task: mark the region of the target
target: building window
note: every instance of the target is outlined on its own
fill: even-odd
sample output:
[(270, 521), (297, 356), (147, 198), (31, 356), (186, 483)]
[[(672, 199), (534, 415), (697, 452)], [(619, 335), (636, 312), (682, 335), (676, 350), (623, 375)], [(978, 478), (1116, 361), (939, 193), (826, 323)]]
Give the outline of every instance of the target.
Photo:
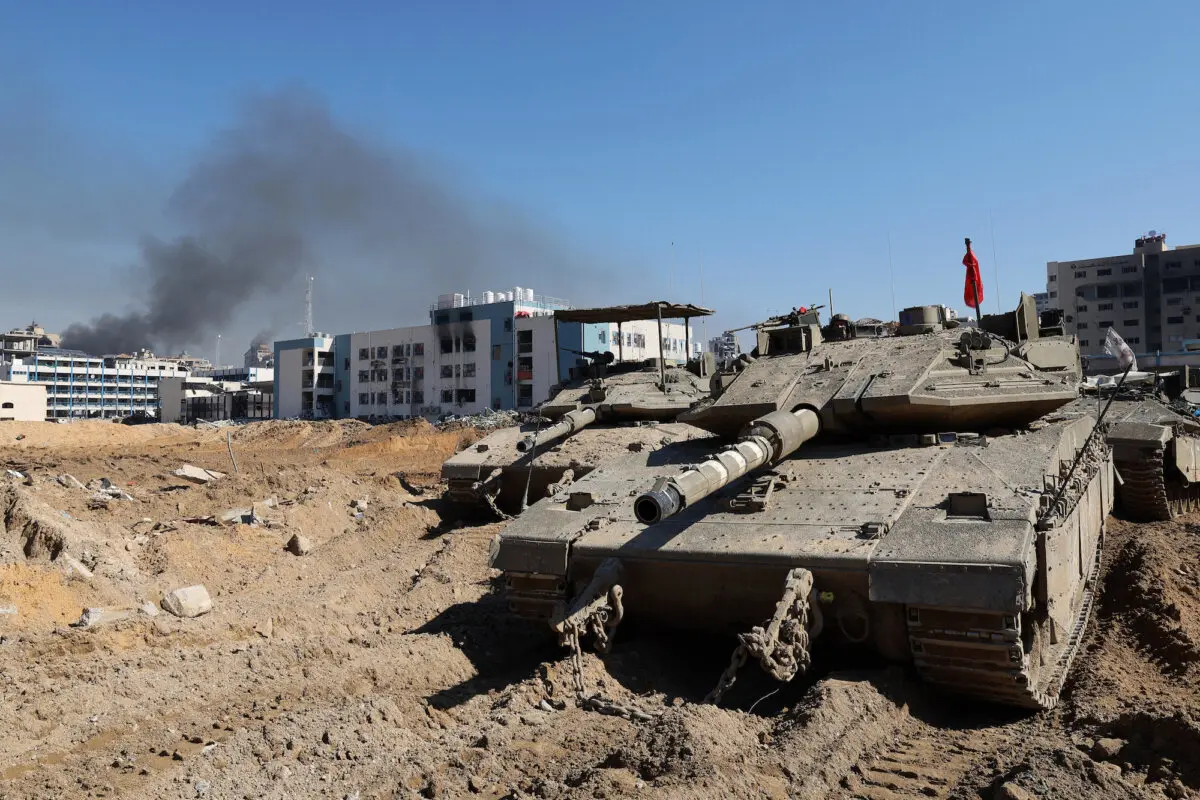
[(369, 360), (369, 348), (359, 348), (359, 352), (358, 356), (359, 360)]
[(532, 330), (522, 330), (517, 332), (517, 348), (519, 353), (527, 353), (532, 352), (533, 346), (533, 334)]
[(451, 365), (446, 364), (441, 366), (440, 375), (443, 378), (452, 378), (454, 374), (453, 369)]
[(459, 404), (474, 403), (476, 398), (476, 393), (475, 389), (459, 389), (457, 393), (458, 399), (457, 401)]
[(1111, 268), (1099, 268), (1096, 272), (1097, 277), (1108, 276), (1112, 274)]
[(1086, 278), (1087, 274), (1085, 270), (1076, 270), (1073, 276), (1077, 279)]
[(461, 369), (459, 364), (454, 364), (454, 377), (456, 378), (460, 377)]
[(388, 346), (377, 346), (375, 352), (375, 359), (386, 359), (388, 356)]
[(1087, 329), (1088, 327), (1088, 323), (1084, 322), (1079, 322), (1077, 326), (1079, 330)]
[(492, 403), (492, 408), (495, 410), (500, 410), (502, 406), (501, 398), (497, 397), (494, 397)]
[(472, 336), (466, 336), (463, 340), (463, 350), (466, 352), (475, 352), (476, 348), (476, 339)]
[(1053, 283), (1057, 281), (1057, 275), (1055, 274), (1051, 274), (1050, 276), (1049, 274), (1048, 282)]
[(463, 377), (475, 377), (476, 371), (476, 363), (468, 363), (463, 365)]
[(1130, 337), (1126, 340), (1128, 344), (1140, 344), (1140, 337)]
[(1057, 298), (1057, 291), (1050, 291), (1049, 293), (1049, 297), (1052, 298)]
[(439, 325), (449, 324), (449, 313), (437, 313), (434, 317), (434, 324)]
[(440, 349), (442, 354), (451, 353), (454, 351), (454, 340), (449, 337), (443, 337), (440, 341)]
[(533, 388), (532, 384), (521, 384), (518, 388), (518, 406), (531, 406), (533, 398)]
[(1179, 269), (1182, 265), (1182, 261), (1165, 261), (1164, 264), (1165, 269)]
[(414, 343), (412, 347), (414, 356), (423, 356), (424, 350), (423, 343)]
[(632, 334), (628, 333), (624, 335), (626, 339), (625, 345), (631, 347), (633, 346), (633, 341)]
[(468, 322), (473, 321), (473, 311), (469, 310), (464, 310), (460, 312), (460, 321), (464, 322)]
[[(1127, 319), (1123, 321), (1123, 325), (1127, 327), (1135, 327), (1140, 325), (1140, 319)], [(1197, 318), (1200, 319), (1200, 317)]]
[(424, 369), (423, 371), (423, 366), (412, 367), (412, 378), (415, 380), (419, 380), (423, 379)]
[(1103, 329), (1111, 328), (1113, 326), (1113, 322), (1110, 320), (1105, 320), (1107, 321), (1102, 321), (1098, 323), (1098, 328)]
[(1080, 347), (1088, 347), (1089, 345), (1089, 340), (1084, 339), (1080, 339), (1079, 342)]
[(493, 360), (497, 361), (501, 360), (501, 345), (493, 345), (493, 354), (492, 356)]
[(504, 330), (507, 332), (511, 332), (512, 328), (512, 319), (507, 317), (504, 321)]
[(1123, 266), (1121, 270), (1122, 274), (1127, 274), (1136, 273), (1138, 269), (1137, 266)]
[(1098, 311), (1105, 311), (1112, 310), (1114, 305), (1113, 303), (1102, 303), (1098, 305)]
[(1182, 299), (1181, 297), (1168, 297), (1166, 301), (1165, 305), (1172, 306), (1181, 305)]
[(1085, 287), (1076, 287), (1076, 297), (1085, 297), (1087, 292)]
[(602, 330), (598, 334), (598, 339), (601, 344), (606, 343), (607, 337), (607, 332)]
[(446, 403), (452, 403), (454, 395), (453, 390), (446, 389), (441, 391), (441, 402)]
[(370, 370), (358, 370), (358, 382), (368, 382), (370, 379)]
[(1182, 324), (1185, 319), (1181, 316), (1169, 316), (1166, 320), (1167, 324)]
[(1122, 305), (1124, 309), (1137, 309), (1139, 306), (1139, 301), (1123, 301)]
[(358, 401), (360, 405), (366, 405), (370, 404), (370, 393), (359, 393), (358, 397)]
[(424, 402), (423, 397), (423, 390), (412, 390), (412, 404), (421, 404)]
[[(1084, 312), (1088, 311), (1088, 306), (1085, 304), (1081, 304), (1076, 306), (1076, 312)], [(1103, 306), (1100, 307), (1103, 308)]]
[(1118, 296), (1119, 288), (1116, 284), (1110, 284), (1106, 285), (1102, 284), (1096, 286), (1096, 298), (1108, 298)]
[(404, 345), (394, 345), (392, 348), (392, 357), (404, 357)]

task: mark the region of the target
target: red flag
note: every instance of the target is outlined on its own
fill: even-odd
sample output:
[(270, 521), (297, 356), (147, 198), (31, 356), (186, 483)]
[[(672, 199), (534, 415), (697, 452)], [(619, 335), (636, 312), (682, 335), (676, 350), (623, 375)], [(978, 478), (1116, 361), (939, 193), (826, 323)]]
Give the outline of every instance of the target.
[(966, 239), (966, 249), (962, 262), (966, 269), (964, 293), (964, 302), (972, 308), (978, 309), (983, 301), (983, 288), (979, 270), (979, 263), (971, 248), (970, 240)]

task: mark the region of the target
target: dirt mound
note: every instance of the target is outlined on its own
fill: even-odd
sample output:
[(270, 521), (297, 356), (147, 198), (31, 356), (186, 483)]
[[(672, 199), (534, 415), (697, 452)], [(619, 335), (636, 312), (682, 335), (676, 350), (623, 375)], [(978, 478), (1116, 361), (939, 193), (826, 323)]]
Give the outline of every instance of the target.
[(1108, 571), (1101, 613), (1110, 618), (1118, 619), (1121, 627), (1142, 652), (1165, 672), (1176, 677), (1187, 674), (1200, 659), (1200, 549), (1200, 535), (1189, 527), (1192, 541), (1174, 541), (1178, 538), (1146, 526), (1127, 536)]

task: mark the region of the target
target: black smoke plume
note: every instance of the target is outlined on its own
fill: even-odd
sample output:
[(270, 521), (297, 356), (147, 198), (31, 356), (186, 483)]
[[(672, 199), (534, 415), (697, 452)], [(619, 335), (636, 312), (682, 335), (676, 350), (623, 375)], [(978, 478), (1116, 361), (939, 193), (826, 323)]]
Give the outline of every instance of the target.
[(168, 210), (184, 234), (170, 242), (150, 236), (143, 241), (133, 291), (145, 307), (125, 314), (106, 313), (86, 323), (74, 323), (63, 332), (63, 345), (96, 354), (128, 352), (144, 346), (165, 351), (208, 342), (242, 312), (282, 292), (299, 297), (300, 275), (309, 270), (319, 273), (318, 285), (327, 293), (355, 285), (362, 310), (373, 308), (388, 317), (370, 322), (392, 326), (418, 323), (413, 317), (436, 292), (530, 284), (542, 276), (572, 274), (573, 291), (590, 271), (579, 268), (556, 242), (510, 210), (469, 202), (416, 153), (373, 143), (339, 125), (319, 98), (304, 90), (292, 88), (249, 98), (234, 127), (217, 135), (169, 199)]

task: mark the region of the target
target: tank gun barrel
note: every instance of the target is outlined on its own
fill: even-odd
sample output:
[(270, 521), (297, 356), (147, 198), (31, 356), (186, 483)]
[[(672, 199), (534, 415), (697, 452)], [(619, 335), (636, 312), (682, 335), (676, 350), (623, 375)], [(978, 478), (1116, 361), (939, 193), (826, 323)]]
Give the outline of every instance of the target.
[[(539, 433), (536, 442), (544, 444), (571, 435), (594, 422), (597, 416), (594, 408), (587, 407), (567, 412), (559, 421)], [(517, 450), (522, 453), (532, 450), (535, 445), (535, 438), (531, 435), (519, 440), (517, 444)]]
[(789, 455), (819, 432), (820, 421), (816, 411), (803, 408), (790, 413), (782, 410), (772, 412), (751, 422), (736, 442), (679, 475), (657, 481), (654, 487), (637, 498), (634, 505), (635, 516), (642, 524), (653, 524), (673, 515), (761, 466), (778, 461)]

